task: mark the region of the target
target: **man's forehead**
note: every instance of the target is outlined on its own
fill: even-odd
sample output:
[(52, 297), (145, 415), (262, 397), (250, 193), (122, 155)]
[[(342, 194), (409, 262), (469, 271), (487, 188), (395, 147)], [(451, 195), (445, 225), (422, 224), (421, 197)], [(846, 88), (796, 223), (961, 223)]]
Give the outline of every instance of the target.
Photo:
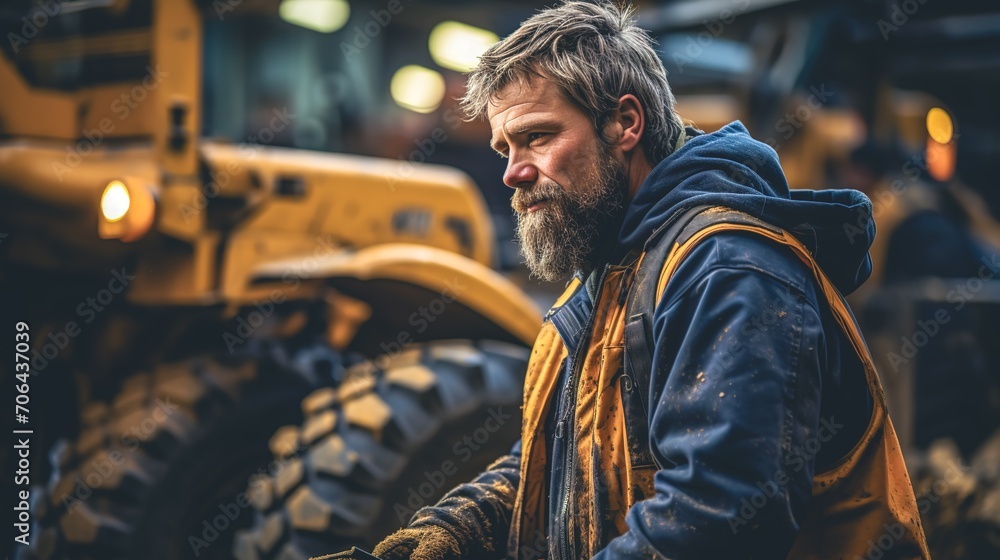
[(528, 112), (552, 110), (556, 109), (561, 98), (557, 88), (551, 81), (535, 76), (522, 80), (514, 80), (499, 90), (492, 100), (487, 110), (487, 117), (494, 129), (502, 123), (494, 122), (495, 117), (500, 116), (502, 121), (507, 121), (516, 116)]

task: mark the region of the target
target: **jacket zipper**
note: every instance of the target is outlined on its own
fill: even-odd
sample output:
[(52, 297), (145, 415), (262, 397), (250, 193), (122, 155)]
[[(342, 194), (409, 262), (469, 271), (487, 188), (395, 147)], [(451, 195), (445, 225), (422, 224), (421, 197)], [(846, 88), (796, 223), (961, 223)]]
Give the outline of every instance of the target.
[(562, 560), (571, 560), (569, 539), (566, 524), (569, 506), (570, 487), (572, 483), (575, 431), (575, 424), (576, 386), (578, 378), (577, 371), (583, 367), (583, 359), (595, 320), (597, 307), (603, 288), (603, 284), (610, 265), (605, 265), (599, 278), (595, 292), (595, 297), (587, 323), (577, 349), (567, 383), (567, 388), (569, 395), (569, 402), (560, 419), (557, 423), (555, 437), (562, 438), (568, 421), (570, 423), (568, 435), (562, 446), (562, 456), (564, 468), (560, 509), (556, 514), (555, 519), (558, 542), (558, 558)]

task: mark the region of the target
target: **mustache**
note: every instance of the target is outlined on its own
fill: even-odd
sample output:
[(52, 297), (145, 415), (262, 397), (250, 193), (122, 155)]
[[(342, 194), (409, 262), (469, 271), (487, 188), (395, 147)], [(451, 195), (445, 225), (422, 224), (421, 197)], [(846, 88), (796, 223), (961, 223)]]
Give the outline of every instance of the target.
[(512, 197), (511, 202), (512, 208), (519, 214), (524, 214), (533, 205), (543, 201), (558, 199), (562, 197), (564, 193), (558, 185), (551, 183), (541, 183), (529, 189), (522, 188), (517, 190)]

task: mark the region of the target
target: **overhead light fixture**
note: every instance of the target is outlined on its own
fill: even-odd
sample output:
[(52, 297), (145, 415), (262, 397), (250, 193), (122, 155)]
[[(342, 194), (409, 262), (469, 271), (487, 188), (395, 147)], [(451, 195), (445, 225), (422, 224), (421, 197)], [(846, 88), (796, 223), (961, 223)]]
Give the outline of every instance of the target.
[(433, 28), (429, 40), (429, 47), (433, 60), (442, 67), (461, 72), (467, 72), (476, 66), (480, 57), (490, 46), (499, 41), (499, 37), (491, 31), (454, 21), (444, 21)]
[(286, 22), (323, 33), (332, 33), (342, 28), (348, 21), (350, 14), (350, 6), (347, 0), (283, 0), (280, 5), (279, 10), (280, 17)]
[(390, 92), (393, 99), (397, 104), (407, 109), (420, 113), (429, 113), (437, 109), (443, 100), (445, 93), (445, 82), (443, 76), (437, 71), (417, 65), (407, 65), (396, 71), (391, 80), (390, 87)]

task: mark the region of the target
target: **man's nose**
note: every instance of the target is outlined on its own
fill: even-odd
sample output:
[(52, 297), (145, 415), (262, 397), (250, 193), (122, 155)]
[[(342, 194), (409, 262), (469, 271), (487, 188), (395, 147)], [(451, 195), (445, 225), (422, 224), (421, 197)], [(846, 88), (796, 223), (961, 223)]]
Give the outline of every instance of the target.
[(508, 161), (506, 169), (503, 178), (504, 183), (509, 187), (514, 188), (520, 188), (531, 187), (538, 180), (538, 171), (536, 167), (529, 162), (519, 159), (512, 153)]

